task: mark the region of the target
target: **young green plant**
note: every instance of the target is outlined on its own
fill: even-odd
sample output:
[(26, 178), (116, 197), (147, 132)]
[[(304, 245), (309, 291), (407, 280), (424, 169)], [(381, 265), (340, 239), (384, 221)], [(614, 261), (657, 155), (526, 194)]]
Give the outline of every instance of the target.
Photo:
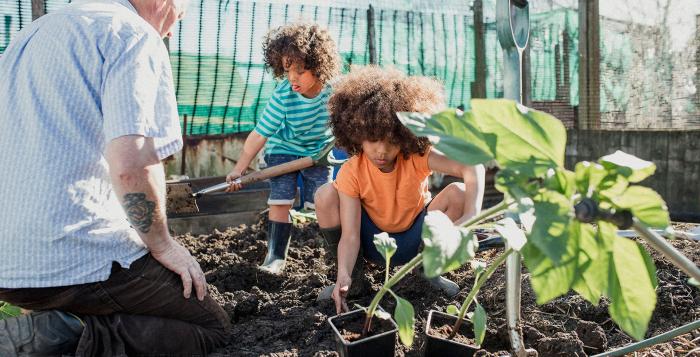
[(629, 212), (640, 222), (650, 227), (668, 229), (670, 222), (666, 206), (662, 198), (653, 190), (636, 184), (654, 173), (656, 165), (619, 151), (603, 157), (596, 163), (583, 162), (576, 165), (573, 172), (564, 167), (566, 131), (561, 121), (548, 114), (527, 108), (508, 100), (475, 100), (471, 102), (471, 112), (449, 110), (431, 116), (417, 113), (399, 113), (399, 119), (417, 135), (428, 137), (434, 148), (455, 160), (471, 165), (481, 164), (494, 160), (500, 168), (495, 180), (496, 188), (504, 194), (506, 202), (513, 202), (509, 211), (523, 223), (527, 241), (520, 251), (539, 305), (573, 290), (596, 306), (603, 295), (610, 300), (609, 311), (611, 317), (623, 330), (636, 339), (643, 338), (656, 303), (655, 289), (657, 284), (654, 265), (649, 255), (639, 243), (615, 236), (617, 227), (604, 217), (593, 222), (581, 221), (575, 217), (574, 210), (585, 200), (590, 200), (608, 218), (622, 212)]
[[(450, 220), (442, 211), (431, 211), (426, 214), (423, 226), (422, 235), (424, 246), (423, 251), (399, 269), (394, 275), (390, 277), (390, 260), (397, 248), (396, 241), (386, 233), (375, 234), (374, 242), (375, 246), (385, 259), (385, 277), (383, 286), (374, 297), (366, 311), (366, 317), (363, 330), (363, 335), (367, 334), (371, 328), (371, 320), (373, 316), (388, 318), (388, 314), (382, 312), (377, 309), (379, 302), (388, 292), (394, 297), (397, 303), (394, 314), (394, 318), (399, 328), (400, 341), (409, 347), (413, 342), (415, 319), (414, 309), (411, 303), (394, 293), (392, 287), (423, 262), (424, 275), (431, 277), (438, 276), (458, 268), (473, 258), (478, 247), (477, 238), (472, 232), (466, 229), (454, 226)], [(493, 215), (493, 210), (486, 210), (479, 215), (468, 221), (465, 225), (477, 224)], [(508, 205), (498, 205), (504, 207)]]

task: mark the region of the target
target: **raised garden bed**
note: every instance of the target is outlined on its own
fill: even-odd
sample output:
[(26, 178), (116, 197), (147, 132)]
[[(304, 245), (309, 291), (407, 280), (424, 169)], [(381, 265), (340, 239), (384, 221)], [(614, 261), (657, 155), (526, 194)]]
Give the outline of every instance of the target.
[[(295, 224), (286, 272), (280, 277), (260, 272), (256, 267), (264, 258), (266, 251), (264, 218), (255, 224), (199, 236), (185, 235), (178, 237), (195, 255), (205, 272), (209, 283), (213, 286), (212, 294), (224, 307), (231, 317), (233, 328), (230, 343), (214, 355), (221, 356), (336, 356), (336, 342), (326, 319), (336, 314), (332, 301), (318, 303), (315, 298), (323, 287), (335, 281), (317, 226), (313, 224)], [(570, 294), (540, 306), (535, 305), (535, 296), (526, 278), (523, 284), (522, 316), (525, 345), (539, 350), (540, 356), (571, 356), (597, 353), (631, 343), (632, 339), (625, 334), (610, 320), (605, 299), (600, 306), (593, 306), (578, 295)], [(686, 276), (650, 249), (656, 264), (659, 281), (658, 303), (646, 336), (653, 336), (700, 318), (700, 291), (688, 285)], [(409, 349), (398, 343), (395, 348), (398, 356), (421, 356), (423, 347), (426, 316), (421, 312), (433, 309), (444, 311), (447, 305), (462, 302), (474, 282), (473, 271), (465, 267), (446, 275), (463, 288), (462, 293), (451, 299), (431, 290), (424, 280), (412, 274), (400, 282), (394, 289), (396, 293), (412, 301), (416, 311), (416, 332), (414, 345)], [(487, 355), (487, 351), (495, 352), (508, 350), (508, 339), (505, 333), (505, 304), (504, 269), (500, 267), (477, 296), (479, 301), (489, 313), (488, 327), (483, 347), (476, 355)], [(696, 335), (688, 334), (671, 342), (646, 349), (642, 355), (655, 356), (666, 355), (674, 348), (678, 354), (700, 346)], [(358, 300), (348, 302), (366, 306), (383, 281), (383, 267), (368, 268), (373, 290)], [(700, 265), (700, 242), (677, 240), (672, 244), (696, 263)], [(477, 254), (478, 259), (489, 261), (502, 251), (492, 250)], [(387, 311), (393, 311), (393, 300), (389, 299), (382, 303)], [(688, 230), (695, 225), (674, 224), (674, 228)]]

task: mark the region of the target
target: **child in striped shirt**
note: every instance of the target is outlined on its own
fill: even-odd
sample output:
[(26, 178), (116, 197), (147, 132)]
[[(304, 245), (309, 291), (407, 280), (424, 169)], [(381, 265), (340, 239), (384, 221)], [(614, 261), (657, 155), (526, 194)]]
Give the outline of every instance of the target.
[[(265, 147), (264, 160), (268, 167), (279, 165), (306, 156), (313, 156), (334, 139), (327, 123), (328, 119), (327, 102), (332, 88), (327, 82), (339, 72), (340, 60), (335, 44), (328, 31), (315, 24), (298, 23), (280, 27), (269, 32), (263, 45), (265, 64), (272, 69), (274, 78), (284, 79), (276, 88), (255, 128), (246, 139), (243, 150), (237, 163), (226, 179), (231, 185), (227, 191), (232, 192), (242, 187), (233, 181), (244, 174), (250, 163), (260, 150)], [(273, 178), (270, 183), (271, 192), (268, 201), (269, 206), (268, 251), (261, 268), (277, 275), (284, 269), (291, 230), (289, 215), (296, 193), (297, 178), (299, 174), (303, 180), (305, 207), (313, 207), (315, 190), (332, 179), (332, 171), (330, 167), (316, 166)]]

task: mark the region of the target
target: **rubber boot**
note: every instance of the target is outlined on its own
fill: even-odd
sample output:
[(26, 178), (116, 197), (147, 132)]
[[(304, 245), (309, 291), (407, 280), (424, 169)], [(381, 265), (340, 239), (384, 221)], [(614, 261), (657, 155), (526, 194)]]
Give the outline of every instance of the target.
[[(361, 246), (351, 275), (352, 283), (347, 297), (352, 297), (361, 295), (369, 285), (364, 275), (364, 260)], [(321, 232), (327, 244), (327, 252), (333, 260), (333, 266), (337, 268), (337, 251), (342, 232), (340, 226), (332, 228), (321, 228)], [(332, 293), (335, 287), (335, 283), (329, 286), (325, 286), (319, 294), (317, 301), (328, 300), (332, 299)]]
[(74, 354), (85, 324), (75, 315), (55, 310), (37, 311), (16, 317), (0, 320), (0, 356), (6, 357), (25, 356), (61, 356), (65, 354)]
[(260, 269), (276, 275), (280, 274), (285, 269), (287, 254), (291, 237), (291, 230), (292, 224), (272, 221), (269, 222), (268, 237), (268, 251), (265, 259)]
[(433, 289), (443, 291), (448, 297), (452, 297), (458, 294), (460, 290), (459, 286), (454, 282), (444, 277), (440, 276), (429, 278), (425, 275), (422, 268), (418, 268), (417, 272), (420, 277), (426, 280)]

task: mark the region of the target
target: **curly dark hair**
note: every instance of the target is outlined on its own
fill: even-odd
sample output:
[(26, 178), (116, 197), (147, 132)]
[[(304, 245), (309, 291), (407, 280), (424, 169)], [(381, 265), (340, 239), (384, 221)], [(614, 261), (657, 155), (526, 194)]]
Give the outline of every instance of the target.
[[(339, 73), (341, 61), (334, 42), (329, 32), (316, 24), (304, 23), (296, 23), (282, 26), (268, 32), (263, 44), (263, 52), (265, 64), (272, 69), (274, 77), (278, 79), (283, 78), (286, 67), (295, 62), (303, 65), (305, 69), (310, 70), (323, 83), (327, 82)], [(286, 57), (287, 63), (283, 63), (283, 57)]]
[(329, 124), (336, 139), (336, 144), (347, 151), (351, 155), (359, 154), (362, 150), (362, 141), (372, 141), (387, 140), (391, 143), (400, 147), (400, 151), (406, 159), (412, 153), (424, 155), (430, 144), (426, 137), (417, 137), (399, 121), (396, 112), (420, 112), (433, 113), (445, 108), (445, 100), (443, 87), (436, 79), (420, 76), (408, 76), (396, 69), (368, 66), (353, 69), (333, 86), (333, 93), (328, 101)]

